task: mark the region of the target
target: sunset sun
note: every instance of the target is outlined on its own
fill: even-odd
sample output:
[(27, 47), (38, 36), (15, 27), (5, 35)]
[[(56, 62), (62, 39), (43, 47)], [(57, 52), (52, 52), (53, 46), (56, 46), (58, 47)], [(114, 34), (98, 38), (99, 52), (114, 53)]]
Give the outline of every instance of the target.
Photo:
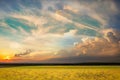
[(5, 55), (4, 60), (10, 60), (12, 58), (10, 56), (6, 56)]

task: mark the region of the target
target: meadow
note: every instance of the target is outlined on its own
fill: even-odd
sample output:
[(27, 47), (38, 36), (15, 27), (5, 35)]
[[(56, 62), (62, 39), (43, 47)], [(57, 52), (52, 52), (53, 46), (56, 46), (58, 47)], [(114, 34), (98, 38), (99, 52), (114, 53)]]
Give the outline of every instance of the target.
[(120, 66), (19, 66), (15, 67), (1, 67), (0, 70), (0, 80), (120, 80)]

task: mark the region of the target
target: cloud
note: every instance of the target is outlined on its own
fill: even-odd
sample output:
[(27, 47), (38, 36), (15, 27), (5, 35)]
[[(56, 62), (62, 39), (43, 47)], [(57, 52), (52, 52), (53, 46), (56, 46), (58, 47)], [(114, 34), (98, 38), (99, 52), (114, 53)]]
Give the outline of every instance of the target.
[(73, 45), (75, 47), (67, 48), (67, 47), (56, 52), (55, 55), (61, 57), (65, 57), (80, 56), (85, 56), (83, 57), (88, 56), (95, 56), (93, 57), (98, 56), (116, 56), (120, 55), (120, 32), (118, 30), (112, 29), (108, 30), (110, 29), (106, 29), (106, 30), (100, 32), (103, 32), (104, 36), (100, 37), (91, 37), (87, 36), (86, 39), (84, 35), (83, 39), (81, 36), (81, 41), (79, 42), (74, 42)]
[[(85, 15), (80, 15), (80, 14), (76, 16), (73, 16), (76, 14), (72, 13), (74, 14), (71, 14), (68, 12), (64, 10), (59, 10), (57, 11), (55, 12), (57, 13), (52, 13), (52, 15), (51, 16), (58, 21), (63, 22), (62, 24), (65, 23), (71, 24), (71, 23), (75, 25), (77, 28), (84, 29), (90, 29), (96, 31), (98, 31), (102, 28), (97, 28), (96, 26), (92, 26), (92, 25), (87, 23), (86, 21), (82, 20), (82, 17), (84, 20), (84, 16), (87, 16)], [(80, 22), (74, 21), (77, 20), (78, 19)], [(65, 24), (64, 26), (66, 27)], [(92, 19), (91, 17), (90, 19)], [(79, 19), (79, 17), (80, 17), (80, 18)], [(74, 19), (75, 19), (76, 20), (74, 20)]]
[[(88, 22), (83, 20), (82, 18), (86, 18), (82, 16), (90, 16), (87, 19), (94, 19), (102, 24), (107, 24), (107, 20), (105, 19), (103, 19), (110, 15), (106, 15), (106, 17), (104, 14), (96, 11), (101, 6), (103, 2), (102, 1), (98, 3), (100, 4), (99, 5), (95, 5), (99, 2), (95, 1), (90, 2), (94, 5), (89, 5), (89, 7), (85, 7), (87, 6), (89, 1), (80, 1), (76, 0), (74, 1), (49, 1), (51, 2), (45, 1), (33, 1), (33, 3), (40, 3), (40, 5), (42, 4), (41, 8), (36, 8), (38, 6), (37, 4), (35, 8), (35, 5), (35, 4), (28, 6), (30, 5), (26, 5), (21, 2), (18, 4), (21, 11), (20, 12), (16, 11), (15, 12), (13, 8), (12, 11), (9, 16), (15, 18), (19, 19), (24, 21), (23, 24), (27, 24), (31, 26), (35, 26), (40, 27), (38, 32), (43, 31), (43, 33), (45, 28), (45, 32), (52, 32), (52, 30), (54, 34), (55, 30), (57, 34), (60, 33), (64, 34), (66, 31), (65, 26), (66, 28), (65, 24), (69, 24), (71, 23), (75, 25), (76, 27), (82, 29), (80, 28), (90, 29), (96, 31), (98, 31), (105, 27), (100, 25), (100, 28), (95, 27), (97, 26), (93, 26)], [(105, 1), (105, 9), (107, 6), (108, 11), (111, 12), (116, 12), (117, 10), (116, 6), (113, 1), (109, 1), (111, 2)], [(109, 9), (108, 5), (106, 4), (111, 4), (113, 5), (112, 8)], [(48, 7), (51, 7), (55, 10), (53, 11), (49, 11)], [(52, 29), (50, 28), (49, 30), (44, 27), (49, 27), (49, 25), (53, 27)], [(81, 21), (82, 22), (78, 22), (74, 20), (78, 20), (78, 17)], [(63, 26), (65, 27), (60, 27), (59, 30), (57, 29), (59, 26)], [(62, 4), (59, 6), (57, 6), (57, 4)], [(44, 5), (45, 3), (46, 5), (46, 6)], [(106, 14), (108, 14), (107, 11)], [(71, 5), (74, 4), (76, 5)], [(59, 7), (62, 6), (61, 8)], [(27, 35), (26, 32), (25, 34)], [(31, 7), (32, 5), (32, 9)], [(12, 8), (11, 6), (10, 8)], [(102, 10), (101, 12), (103, 12)], [(97, 24), (96, 22), (95, 24)], [(46, 25), (48, 26), (45, 26)], [(23, 30), (22, 31), (23, 33)]]
[(64, 23), (70, 23), (73, 22), (66, 17), (67, 13), (65, 16), (60, 15), (63, 13), (61, 12), (63, 11), (59, 10), (57, 11), (53, 14), (51, 14), (52, 17), (57, 20)]
[(23, 56), (28, 55), (32, 52), (34, 51), (30, 49), (28, 49), (24, 51), (16, 54), (15, 53), (14, 57), (19, 57)]
[(78, 13), (79, 10), (67, 5), (65, 5), (63, 9), (66, 10), (73, 11), (71, 12)]
[[(90, 55), (94, 55), (107, 56), (108, 54), (108, 56), (112, 55), (116, 55), (120, 54), (119, 51), (120, 53), (120, 36), (119, 35), (115, 35), (117, 34), (120, 33), (118, 32), (107, 32), (106, 37), (106, 38), (103, 37), (99, 38), (97, 37), (93, 38), (89, 38), (85, 40), (81, 43), (76, 44), (75, 48), (75, 52), (76, 50), (79, 54), (77, 55), (83, 55), (81, 54)], [(114, 33), (115, 33), (117, 33), (115, 34)]]
[(29, 24), (33, 24), (37, 27), (39, 27), (46, 23), (47, 23), (47, 19), (44, 17), (43, 16), (31, 15), (25, 14), (27, 15), (19, 14), (12, 14), (12, 17), (15, 18), (26, 20)]
[[(109, 22), (111, 17), (112, 16), (117, 14), (119, 10), (116, 5), (114, 1), (113, 0), (105, 1), (100, 0), (102, 1), (98, 0), (100, 1), (93, 1), (95, 0), (89, 1), (83, 1), (75, 0), (77, 1), (72, 2), (74, 1), (69, 1), (65, 6), (64, 4), (65, 8), (67, 5), (68, 7), (64, 9), (71, 11), (75, 13), (76, 12), (72, 10), (76, 10), (78, 12), (76, 13), (80, 15), (79, 16), (83, 15), (87, 15), (96, 20), (102, 24), (101, 27), (106, 27), (104, 26), (108, 25)], [(74, 4), (76, 5), (71, 5)], [(87, 7), (88, 6), (90, 7)]]

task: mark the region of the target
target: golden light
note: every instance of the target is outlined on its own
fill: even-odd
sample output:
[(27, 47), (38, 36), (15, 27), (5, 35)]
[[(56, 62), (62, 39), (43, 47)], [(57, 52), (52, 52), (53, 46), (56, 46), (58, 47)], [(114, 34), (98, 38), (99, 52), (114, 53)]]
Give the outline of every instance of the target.
[(8, 49), (2, 48), (4, 49), (0, 49), (0, 61), (11, 61), (13, 58), (15, 51), (11, 50), (13, 49)]
[(6, 56), (5, 58), (4, 56), (4, 60), (10, 60), (12, 58), (10, 56)]

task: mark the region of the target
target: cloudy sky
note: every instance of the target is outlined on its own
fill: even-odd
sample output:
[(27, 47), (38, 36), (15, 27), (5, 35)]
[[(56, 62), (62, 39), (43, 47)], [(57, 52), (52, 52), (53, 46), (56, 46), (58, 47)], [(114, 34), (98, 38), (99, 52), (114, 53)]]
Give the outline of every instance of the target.
[(120, 1), (118, 0), (64, 0), (0, 0), (0, 62), (67, 62), (65, 63), (74, 62), (72, 63), (79, 62), (119, 62), (120, 60), (120, 5)]

